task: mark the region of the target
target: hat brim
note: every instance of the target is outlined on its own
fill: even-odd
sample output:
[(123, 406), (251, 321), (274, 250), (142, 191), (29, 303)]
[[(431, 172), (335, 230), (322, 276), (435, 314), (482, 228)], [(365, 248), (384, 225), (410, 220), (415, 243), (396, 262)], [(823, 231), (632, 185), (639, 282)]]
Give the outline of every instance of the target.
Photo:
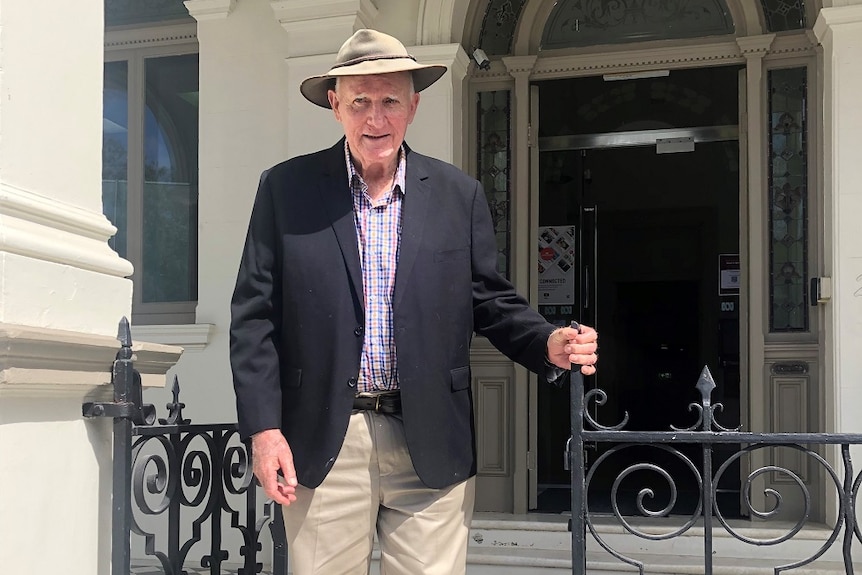
[(310, 77), (301, 82), (300, 89), (301, 94), (311, 102), (321, 107), (330, 109), (327, 91), (334, 88), (335, 79), (339, 77), (352, 76), (374, 75), (408, 71), (412, 73), (413, 79), (414, 91), (419, 92), (430, 86), (443, 76), (447, 70), (446, 66), (440, 65), (421, 65), (408, 58), (390, 59), (368, 60), (354, 65), (334, 68), (324, 75)]

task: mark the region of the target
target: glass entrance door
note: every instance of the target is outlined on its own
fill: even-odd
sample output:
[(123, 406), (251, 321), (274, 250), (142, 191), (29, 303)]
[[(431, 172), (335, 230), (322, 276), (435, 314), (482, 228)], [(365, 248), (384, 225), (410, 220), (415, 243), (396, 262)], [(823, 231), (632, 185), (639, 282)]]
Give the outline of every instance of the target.
[[(687, 406), (699, 398), (695, 387), (702, 366), (708, 365), (719, 385), (713, 400), (724, 403), (723, 422), (737, 426), (740, 412), (738, 291), (729, 288), (728, 277), (739, 277), (732, 264), (739, 251), (738, 141), (700, 142), (688, 153), (658, 154), (655, 146), (619, 146), (585, 149), (542, 150), (539, 154), (538, 308), (548, 319), (561, 325), (575, 319), (596, 327), (600, 334), (599, 373), (586, 379), (587, 388), (598, 386), (608, 394), (607, 404), (588, 406), (601, 424), (614, 425), (629, 415), (628, 430), (669, 430), (669, 426), (687, 427), (696, 421)], [(538, 386), (537, 511), (565, 512), (569, 501), (569, 474), (563, 468), (563, 450), (569, 434), (569, 387)], [(658, 454), (633, 452), (598, 471), (592, 486), (610, 486), (616, 476), (639, 457), (654, 459)], [(664, 489), (658, 477), (632, 475), (621, 489), (623, 499), (630, 488), (629, 511), (634, 513), (635, 495), (641, 488), (652, 487), (659, 499)], [(674, 513), (687, 513), (696, 503), (696, 498), (686, 499), (685, 469), (669, 461), (656, 461), (679, 479), (680, 498)], [(730, 501), (738, 498), (739, 474), (728, 473), (729, 482), (718, 496)], [(608, 493), (590, 493), (591, 510), (609, 506)], [(587, 446), (588, 466), (598, 455), (596, 446)], [(738, 503), (722, 505), (723, 513), (738, 513)], [(656, 501), (654, 508), (663, 509), (664, 502)], [(698, 453), (689, 454), (696, 463)]]

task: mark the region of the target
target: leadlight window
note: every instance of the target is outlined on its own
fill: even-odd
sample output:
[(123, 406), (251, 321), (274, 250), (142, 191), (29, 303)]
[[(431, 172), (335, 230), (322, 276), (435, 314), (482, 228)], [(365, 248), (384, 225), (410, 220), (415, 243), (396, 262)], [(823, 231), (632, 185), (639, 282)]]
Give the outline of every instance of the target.
[(491, 212), (496, 236), (498, 253), (497, 268), (500, 273), (509, 277), (510, 230), (511, 146), (510, 117), (511, 96), (508, 90), (495, 91), (481, 92), (477, 94), (478, 136), (477, 140), (478, 156), (477, 160), (478, 178), (483, 186)]
[(556, 3), (545, 25), (541, 46), (544, 50), (607, 44), (614, 44), (664, 39), (674, 39), (733, 34), (734, 26), (732, 18), (724, 0), (690, 0), (683, 2), (672, 0), (658, 0), (650, 2), (639, 0), (593, 1), (575, 0), (564, 0)]
[(511, 45), (517, 23), (526, 0), (490, 0), (485, 13), (481, 27), (479, 38), (479, 45), (488, 55), (508, 55), (511, 51)]
[(804, 0), (761, 0), (761, 3), (766, 23), (766, 27), (769, 32), (779, 32), (783, 31), (804, 29), (806, 26)]
[(770, 160), (768, 168), (769, 204), (770, 208), (769, 227), (770, 252), (769, 256), (770, 332), (800, 332), (809, 330), (809, 315), (807, 301), (808, 270), (807, 266), (808, 254), (807, 199), (808, 195), (807, 86), (807, 70), (803, 67), (772, 70), (768, 71), (769, 113), (768, 153)]

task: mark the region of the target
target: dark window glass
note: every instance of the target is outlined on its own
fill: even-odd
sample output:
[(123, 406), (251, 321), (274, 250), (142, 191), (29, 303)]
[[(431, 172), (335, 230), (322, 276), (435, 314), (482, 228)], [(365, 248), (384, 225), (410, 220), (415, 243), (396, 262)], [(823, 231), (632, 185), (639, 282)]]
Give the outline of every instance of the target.
[(540, 82), (540, 137), (592, 134), (655, 129), (738, 125), (738, 109), (737, 76), (739, 68), (734, 65), (704, 69), (671, 70), (667, 76), (613, 81), (607, 81), (601, 76), (585, 78)]
[(128, 63), (124, 61), (106, 63), (104, 69), (103, 110), (102, 189), (103, 213), (118, 230), (115, 236), (109, 240), (109, 245), (122, 257), (127, 258), (127, 194), (128, 170)]
[(198, 172), (198, 55), (190, 55), (146, 59), (145, 78), (144, 154), (142, 294), (142, 302), (174, 302), (195, 300), (197, 296), (196, 256), (197, 250)]
[(104, 4), (105, 26), (116, 26), (146, 24), (165, 21), (191, 18), (182, 0), (105, 0)]

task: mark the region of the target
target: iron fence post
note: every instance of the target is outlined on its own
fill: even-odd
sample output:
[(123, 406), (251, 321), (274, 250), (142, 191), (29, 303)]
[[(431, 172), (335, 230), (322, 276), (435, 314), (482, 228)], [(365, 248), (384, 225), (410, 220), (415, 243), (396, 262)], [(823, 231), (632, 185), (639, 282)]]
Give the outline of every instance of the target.
[[(132, 431), (134, 423), (130, 414), (106, 413), (113, 416), (113, 461), (112, 494), (112, 575), (128, 575), (131, 568), (130, 538), (132, 517), (131, 504), (132, 464)], [(130, 325), (124, 317), (119, 324), (118, 336), (121, 346), (112, 367), (112, 380), (114, 405), (125, 406), (138, 399), (134, 392), (135, 374), (132, 358)], [(96, 405), (91, 415), (104, 415), (104, 406)], [(87, 406), (83, 409), (87, 416)]]
[(844, 517), (845, 524), (844, 525), (845, 530), (842, 551), (846, 575), (854, 575), (854, 568), (851, 555), (853, 539), (856, 534), (855, 495), (855, 491), (853, 475), (853, 469), (849, 444), (841, 444), (841, 451), (844, 467), (844, 474), (843, 491), (841, 495), (841, 508), (840, 512)]
[(583, 433), (584, 387), (583, 375), (580, 370), (580, 366), (574, 365), (570, 375), (571, 431), (571, 437), (566, 455), (571, 469), (571, 503), (572, 571), (573, 575), (586, 575), (586, 529), (585, 514), (586, 510), (585, 499), (585, 465)]
[[(113, 422), (113, 467), (112, 490), (112, 575), (128, 575), (130, 571), (131, 554), (130, 545), (131, 521), (132, 449), (132, 420), (122, 417), (114, 417)], [(133, 377), (131, 361), (131, 347), (123, 347), (120, 353), (124, 355), (128, 351), (127, 357), (115, 361), (113, 370), (114, 380), (114, 402), (126, 402), (126, 392), (128, 388), (128, 377)]]

